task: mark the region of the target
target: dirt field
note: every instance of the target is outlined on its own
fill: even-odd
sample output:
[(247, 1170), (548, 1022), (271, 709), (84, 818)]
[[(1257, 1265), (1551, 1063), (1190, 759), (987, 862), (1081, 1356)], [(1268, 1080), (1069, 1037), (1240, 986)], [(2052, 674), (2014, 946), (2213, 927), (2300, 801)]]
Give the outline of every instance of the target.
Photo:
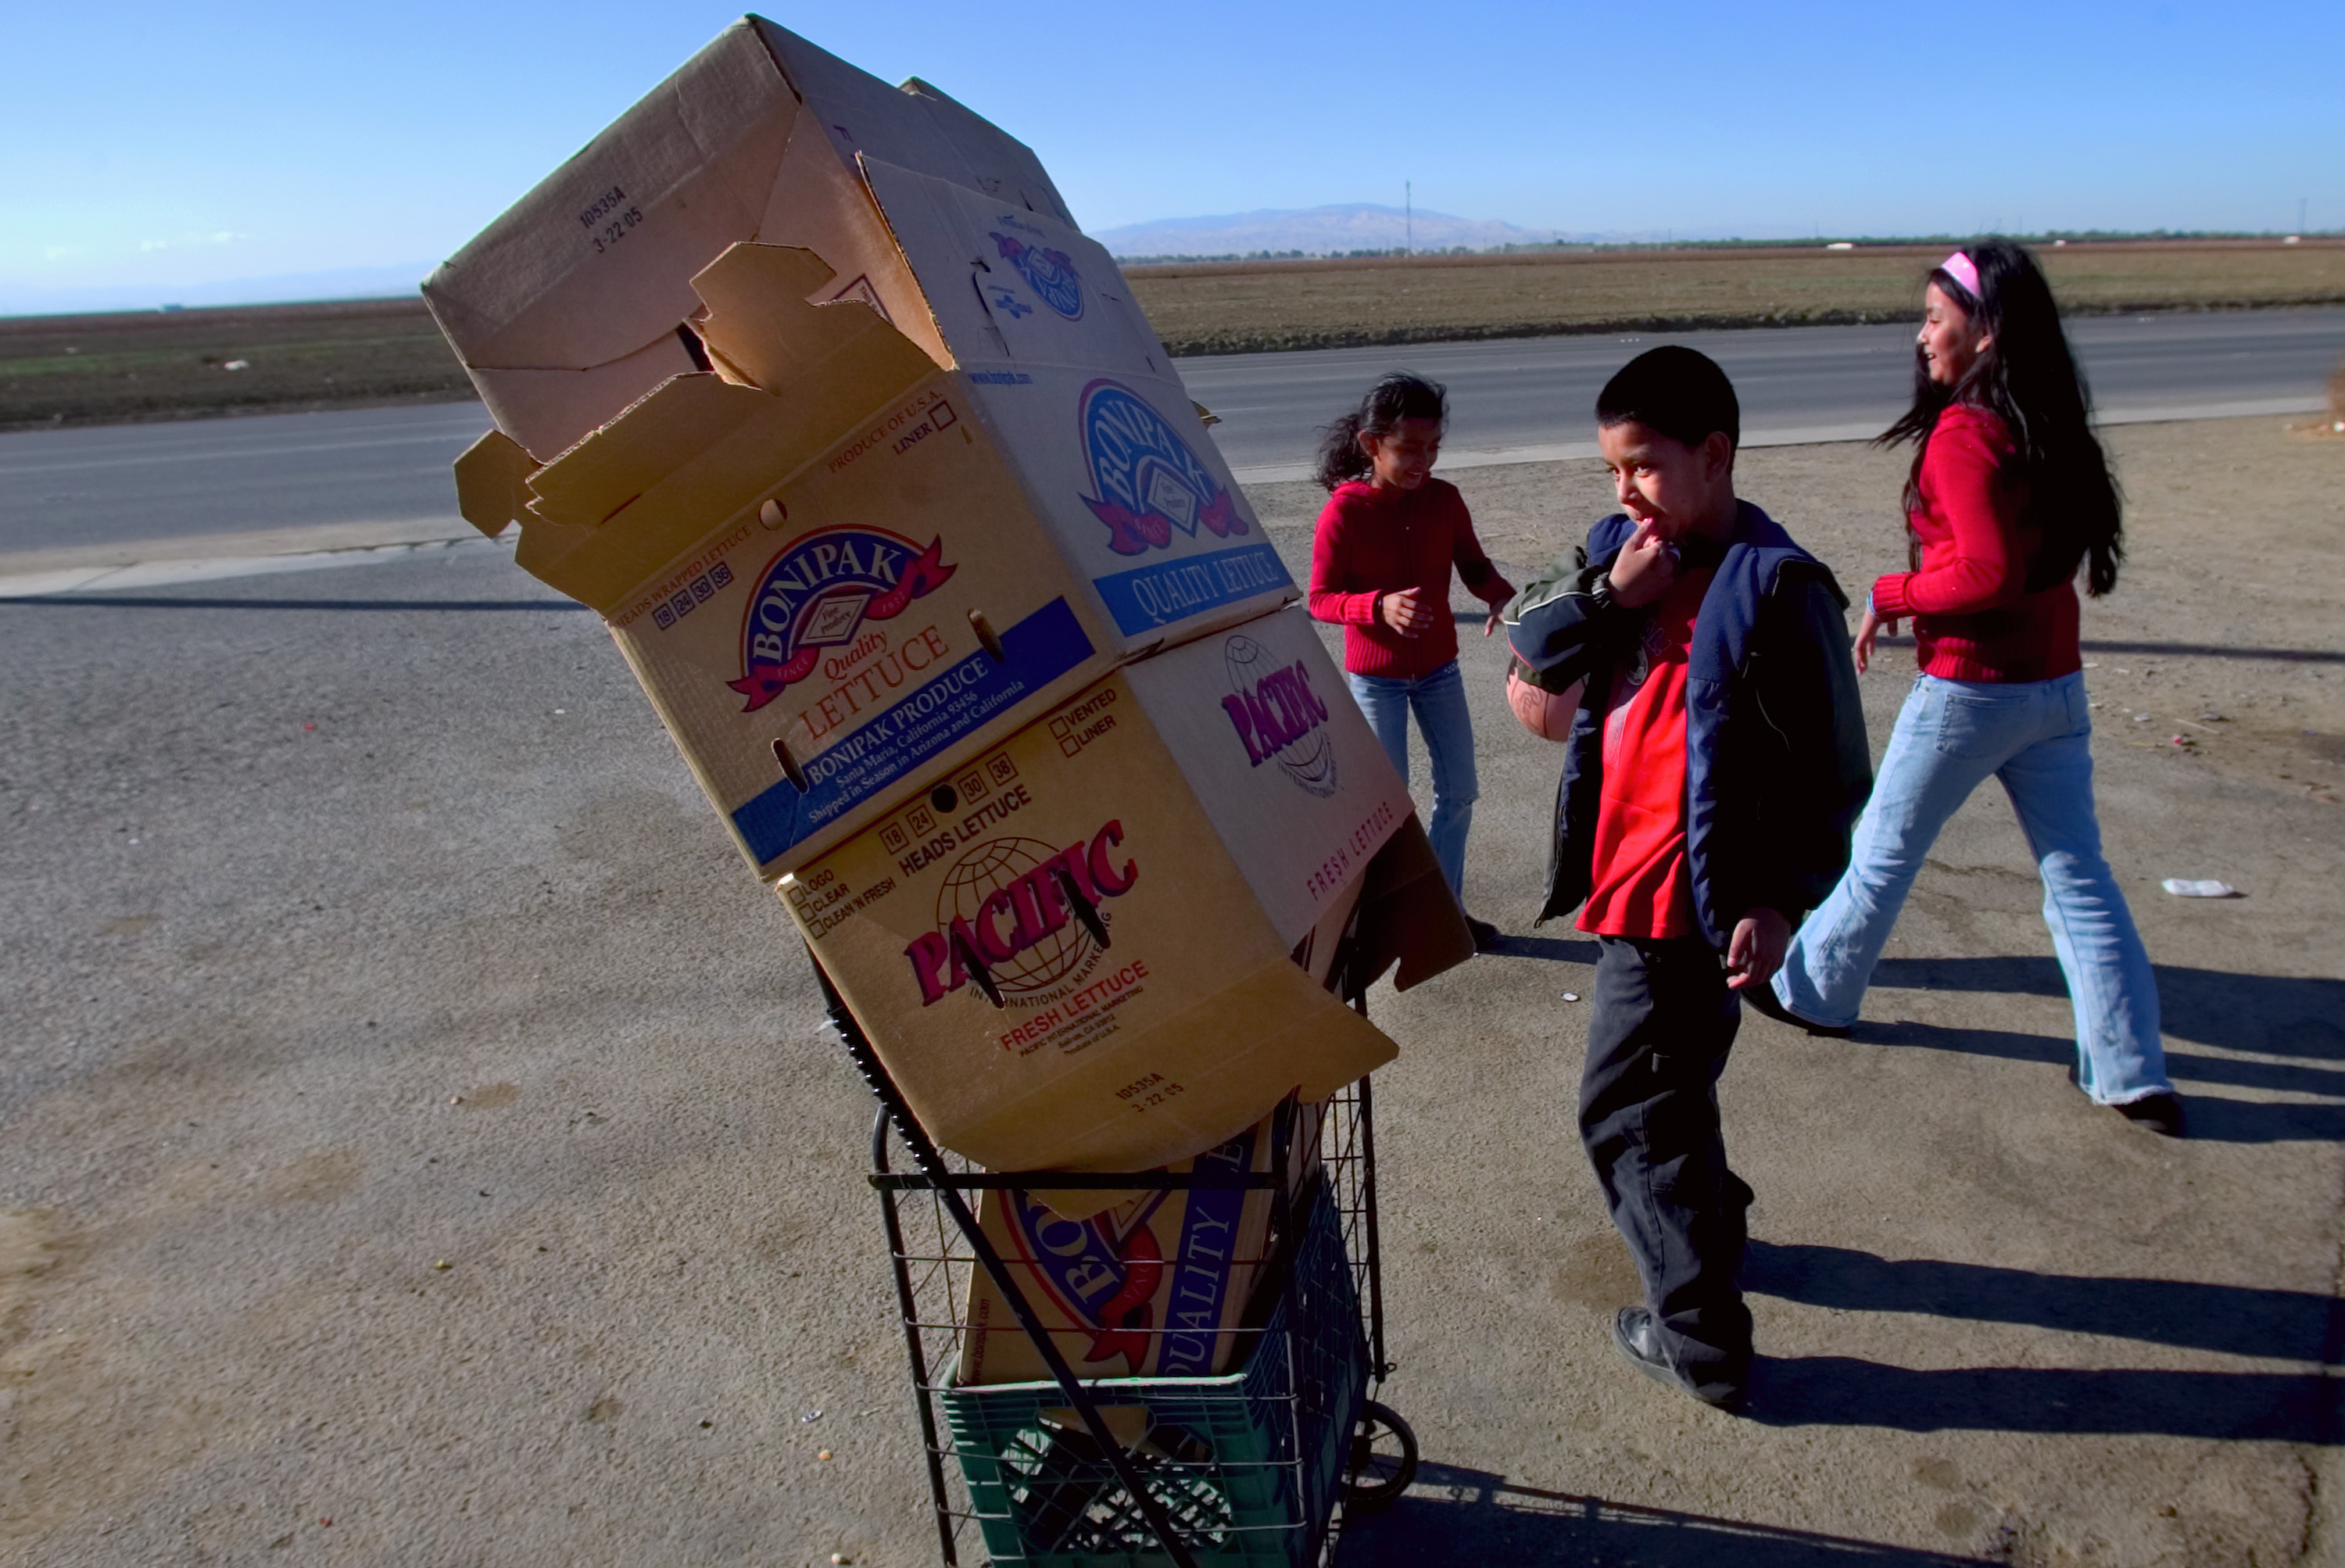
[(61, 424), (100, 424), (414, 401), (457, 401), (473, 396), (470, 382), (419, 299), (0, 319), (0, 430)]
[[(1816, 249), (1634, 251), (1138, 267), (1128, 274), (1157, 331), (1175, 354), (1363, 345), (1642, 328), (1850, 322), (1910, 314), (1923, 273), (1943, 252), (1936, 247), (1879, 247), (1838, 253)], [(470, 398), (471, 384), (416, 299), (66, 317), (0, 319), (0, 430)], [(2043, 251), (2065, 303), (2076, 311), (2234, 308), (2345, 301), (2345, 240), (2315, 240), (2290, 247), (2273, 241), (2078, 244)]]
[[(1585, 331), (1862, 322), (1912, 314), (1925, 273), (1945, 252), (1935, 246), (1822, 249), (1633, 251), (1134, 267), (1127, 274), (1158, 332), (1175, 354), (1371, 345)], [(2289, 246), (2272, 240), (2076, 244), (2040, 251), (2065, 308), (2078, 314), (2345, 301), (2345, 240), (2315, 240)]]

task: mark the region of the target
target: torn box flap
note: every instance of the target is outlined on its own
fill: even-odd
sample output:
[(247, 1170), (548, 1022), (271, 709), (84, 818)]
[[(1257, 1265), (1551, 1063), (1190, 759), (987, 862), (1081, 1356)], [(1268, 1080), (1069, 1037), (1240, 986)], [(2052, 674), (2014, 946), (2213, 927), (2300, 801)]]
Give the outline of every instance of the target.
[(1350, 951), (1345, 957), (1345, 993), (1356, 995), (1397, 963), (1395, 989), (1405, 991), (1470, 959), (1476, 952), (1464, 913), (1414, 812), (1369, 862)]
[(923, 350), (893, 328), (885, 314), (856, 295), (816, 306), (807, 300), (835, 279), (834, 270), (810, 249), (776, 245), (736, 244), (693, 279), (695, 289), (708, 309), (700, 331), (711, 359), (737, 378), (780, 396), (804, 386), (817, 393), (807, 417), (845, 417), (835, 433), (841, 435), (877, 402), (939, 368)]
[(453, 467), (461, 514), (485, 535), (494, 540), (510, 525), (524, 517), (531, 496), (527, 480), (540, 466), (525, 449), (501, 431), (492, 429), (458, 458)]
[(802, 297), (807, 284), (829, 276), (821, 260), (796, 248), (734, 245), (695, 280), (708, 294), (707, 350), (729, 372), (677, 376), (534, 475), (517, 562), (542, 580), (607, 614), (658, 569), (731, 517), (782, 487), (807, 463), (854, 433), (862, 420), (937, 371), (928, 356), (859, 301), (810, 306)]
[(619, 361), (584, 370), (514, 368), (490, 370), (468, 366), (468, 374), (498, 426), (540, 461), (551, 461), (585, 435), (670, 379), (708, 367), (696, 361), (677, 333), (673, 333)]
[(801, 107), (753, 31), (736, 24), (435, 271), (423, 288), (435, 317), (468, 367), (583, 370), (615, 361), (670, 336), (698, 307), (688, 280), (731, 242), (755, 233)]

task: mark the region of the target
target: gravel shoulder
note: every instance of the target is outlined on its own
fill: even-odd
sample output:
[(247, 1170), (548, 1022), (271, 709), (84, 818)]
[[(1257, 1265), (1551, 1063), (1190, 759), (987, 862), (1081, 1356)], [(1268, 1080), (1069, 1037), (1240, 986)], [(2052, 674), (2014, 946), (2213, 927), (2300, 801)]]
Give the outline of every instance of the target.
[[(0, 1067), (0, 1560), (46, 1563), (919, 1563), (935, 1553), (873, 1202), (859, 1179), (871, 1105), (835, 1047), (780, 910), (745, 873), (594, 618), (480, 548), (295, 576), (0, 607), (0, 962), (11, 977)], [(1464, 638), (1483, 769), (1467, 892), (1510, 947), (1371, 1010), (1404, 1048), (1376, 1092), (1396, 1406), (1417, 1426), (1427, 1463), (1412, 1495), (1346, 1541), (1344, 1563), (1507, 1562), (2259, 1564), (2338, 1562), (2345, 1167), (2345, 832), (2336, 737), (2345, 733), (2345, 449), (2259, 419), (2117, 431), (2133, 555), (2118, 593), (2086, 611), (2104, 836), (2157, 967), (2171, 1062), (2198, 1135), (2174, 1144), (2132, 1132), (2062, 1082), (2070, 1023), (2024, 842), (1992, 790), (1957, 814), (1923, 876), (1854, 1039), (1816, 1041), (1750, 1018), (1721, 1092), (1732, 1157), (1761, 1196), (1749, 1278), (1765, 1362), (1750, 1419), (1724, 1418), (1653, 1388), (1613, 1359), (1603, 1323), (1635, 1288), (1571, 1132), (1591, 944), (1560, 924), (1528, 932), (1558, 759), (1506, 716), (1497, 645)], [(1898, 563), (1897, 456), (1836, 445), (1746, 453), (1742, 486), (1854, 586)], [(1493, 552), (1518, 565), (1562, 549), (1609, 504), (1599, 469), (1579, 462), (1459, 473)], [(1299, 484), (1255, 494), (1265, 524), (1299, 576), (1317, 498)], [(1893, 667), (1863, 682), (1876, 749), (1907, 681)], [(2162, 876), (2221, 877), (2247, 896), (2211, 903), (2164, 896)]]

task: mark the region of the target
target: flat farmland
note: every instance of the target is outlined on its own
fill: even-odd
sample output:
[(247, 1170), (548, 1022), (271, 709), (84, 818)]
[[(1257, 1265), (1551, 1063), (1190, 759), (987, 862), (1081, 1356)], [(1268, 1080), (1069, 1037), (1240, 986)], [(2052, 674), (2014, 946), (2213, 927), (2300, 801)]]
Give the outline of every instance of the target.
[[(1360, 346), (1587, 331), (1863, 323), (1914, 314), (1923, 279), (1946, 250), (1936, 245), (1892, 247), (1589, 251), (1131, 267), (1125, 274), (1158, 333), (1175, 355)], [(2079, 243), (2038, 249), (2065, 308), (2077, 314), (2345, 302), (2345, 240), (2270, 240)]]
[[(1650, 249), (1132, 267), (1125, 275), (1159, 335), (1175, 355), (1379, 345), (1564, 333), (1876, 321), (1912, 314), (1922, 277), (1944, 250), (1937, 246), (1653, 250)], [(471, 385), (418, 298), (0, 320), (0, 430), (123, 423), (471, 398)], [(2080, 243), (2041, 249), (2066, 306), (2080, 314), (2345, 303), (2345, 239), (2309, 239), (2292, 247), (2274, 240)]]
[(474, 395), (469, 380), (419, 298), (0, 319), (0, 430), (168, 420), (232, 413), (468, 399)]

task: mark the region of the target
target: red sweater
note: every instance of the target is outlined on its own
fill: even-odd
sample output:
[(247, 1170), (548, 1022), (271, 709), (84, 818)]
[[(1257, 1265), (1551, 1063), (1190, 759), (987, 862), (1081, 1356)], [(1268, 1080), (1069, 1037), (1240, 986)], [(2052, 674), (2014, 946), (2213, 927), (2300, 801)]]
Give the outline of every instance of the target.
[[(1454, 485), (1431, 477), (1412, 492), (1385, 491), (1366, 482), (1348, 482), (1335, 488), (1317, 521), (1308, 599), (1314, 617), (1345, 627), (1345, 667), (1353, 674), (1411, 679), (1429, 674), (1458, 657), (1456, 626), (1447, 607), (1452, 566), (1470, 590), (1486, 584), (1496, 572), (1476, 538), (1467, 508)], [(1426, 600), (1438, 613), (1434, 625), (1415, 637), (1404, 636), (1376, 617), (1378, 595), (1414, 587), (1426, 590)]]
[(1927, 445), (1919, 478), (1920, 505), (1909, 521), (1921, 547), (1921, 571), (1881, 576), (1873, 587), (1873, 606), (1881, 618), (1914, 616), (1920, 666), (1924, 673), (1945, 679), (1986, 683), (2032, 682), (2055, 678), (2080, 669), (2079, 604), (2070, 580), (2031, 594), (2025, 587), (2030, 565), (2041, 545), (2040, 531), (2027, 523), (2025, 484), (2015, 478), (2015, 446), (1997, 414), (1974, 405), (1956, 404), (1942, 412)]

